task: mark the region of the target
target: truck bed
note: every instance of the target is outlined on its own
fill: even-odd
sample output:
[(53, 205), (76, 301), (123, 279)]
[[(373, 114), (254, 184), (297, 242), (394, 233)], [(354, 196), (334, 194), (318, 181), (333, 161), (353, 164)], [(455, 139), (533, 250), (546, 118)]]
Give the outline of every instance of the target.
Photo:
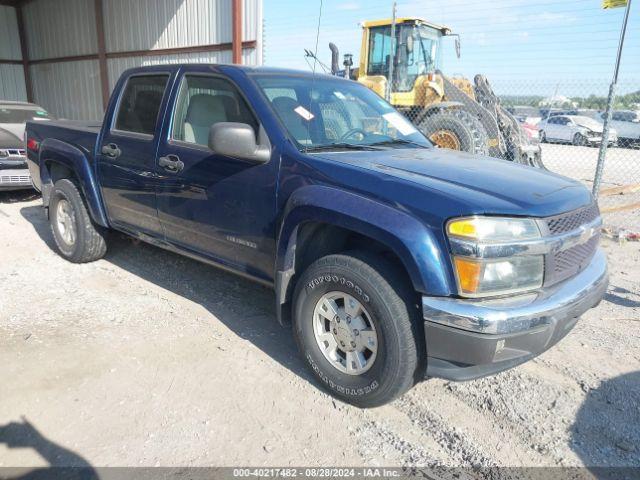
[(29, 137), (33, 137), (37, 139), (50, 138), (55, 138), (59, 140), (65, 141), (93, 152), (95, 141), (101, 129), (101, 122), (89, 121), (54, 120), (45, 122), (35, 121), (27, 123), (27, 129), (29, 133)]
[[(27, 121), (26, 130), (28, 139), (33, 139), (40, 143), (46, 139), (55, 139), (76, 147), (82, 151), (90, 162), (94, 162), (95, 145), (101, 129), (101, 122), (91, 121), (90, 122), (84, 121), (56, 120), (58, 121)], [(35, 187), (41, 191), (40, 166), (31, 152), (28, 152), (27, 162)]]

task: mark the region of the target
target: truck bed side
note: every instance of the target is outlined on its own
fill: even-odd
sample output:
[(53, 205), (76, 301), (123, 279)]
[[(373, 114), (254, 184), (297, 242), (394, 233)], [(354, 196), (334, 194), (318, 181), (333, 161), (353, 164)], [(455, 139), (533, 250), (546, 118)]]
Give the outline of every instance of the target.
[(101, 123), (95, 122), (61, 121), (37, 122), (28, 122), (26, 127), (28, 164), (35, 187), (42, 192), (44, 206), (48, 207), (50, 193), (53, 185), (58, 178), (71, 176), (76, 179), (85, 196), (90, 213), (95, 221), (100, 225), (107, 226), (107, 220), (101, 203), (99, 190), (95, 175), (95, 146), (101, 130)]

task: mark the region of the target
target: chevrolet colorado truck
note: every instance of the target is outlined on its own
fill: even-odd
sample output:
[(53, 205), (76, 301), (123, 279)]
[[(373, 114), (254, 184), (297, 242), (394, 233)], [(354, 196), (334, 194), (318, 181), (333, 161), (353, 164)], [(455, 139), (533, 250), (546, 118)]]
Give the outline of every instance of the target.
[(273, 288), (278, 322), (290, 324), (302, 357), (321, 385), (340, 399), (364, 408), (387, 403), (427, 376), (466, 381), (517, 366), (553, 346), (570, 331), (581, 314), (600, 302), (608, 283), (606, 258), (599, 247), (600, 213), (591, 193), (577, 182), (544, 170), (436, 148), (392, 107), (368, 88), (348, 80), (296, 71), (223, 65), (165, 65), (128, 69), (118, 81), (101, 124), (57, 122), (27, 123), (28, 164), (42, 197), (59, 254), (73, 262), (90, 262), (105, 256), (109, 230), (118, 230), (160, 247), (215, 265)]

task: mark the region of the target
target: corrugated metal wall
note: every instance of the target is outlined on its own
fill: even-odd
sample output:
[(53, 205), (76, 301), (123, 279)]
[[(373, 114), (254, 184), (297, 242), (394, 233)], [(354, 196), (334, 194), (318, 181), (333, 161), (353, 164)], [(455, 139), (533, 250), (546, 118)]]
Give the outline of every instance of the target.
[(106, 48), (108, 52), (113, 52), (160, 49), (231, 42), (231, 0), (139, 0), (135, 2), (128, 0), (104, 0)]
[[(97, 38), (95, 24), (94, 2), (85, 0), (33, 0), (23, 5), (23, 15), (30, 60), (52, 59), (71, 56), (91, 55), (97, 53)], [(102, 112), (100, 82), (97, 60), (83, 60), (54, 63), (33, 64), (30, 68), (33, 89), (34, 101), (61, 119), (93, 120), (101, 118)]]
[(95, 120), (102, 118), (103, 113), (100, 84), (99, 67), (97, 60), (85, 60), (81, 61), (37, 64), (30, 67), (35, 101), (59, 118), (72, 119)]
[(13, 60), (21, 60), (21, 52), (18, 31), (16, 13), (14, 8), (6, 6), (0, 6), (0, 59)]
[(94, 54), (97, 52), (97, 40), (95, 24), (94, 2), (85, 0), (33, 0), (23, 5), (23, 16), (30, 60), (36, 60), (70, 56)]
[[(232, 0), (103, 0), (106, 53), (131, 52), (230, 43), (232, 39)], [(32, 0), (22, 6), (30, 60), (44, 60), (73, 56), (96, 55), (98, 50), (94, 6), (93, 0)], [(36, 64), (30, 67), (35, 101), (57, 116), (72, 119), (93, 120), (102, 117), (101, 87), (98, 61), (92, 59)], [(107, 64), (110, 90), (123, 70), (135, 66), (185, 62), (204, 63), (232, 63), (231, 50), (217, 52), (125, 57), (108, 59)], [(262, 0), (243, 0), (243, 41), (257, 41), (259, 48), (243, 50), (243, 64), (261, 64), (262, 23)], [(0, 6), (0, 58), (20, 59), (20, 47), (14, 9)], [(3, 97), (26, 98), (24, 79), (19, 83), (22, 67), (18, 65), (0, 65), (0, 93)], [(6, 8), (10, 13), (2, 14)]]
[(27, 100), (27, 95), (24, 77), (24, 73), (22, 65), (0, 64), (0, 99), (10, 100), (25, 101)]
[[(16, 13), (14, 8), (5, 6), (0, 6), (0, 60), (22, 60), (17, 23)], [(27, 101), (27, 96), (23, 69), (22, 65), (8, 64), (0, 64), (0, 99)]]

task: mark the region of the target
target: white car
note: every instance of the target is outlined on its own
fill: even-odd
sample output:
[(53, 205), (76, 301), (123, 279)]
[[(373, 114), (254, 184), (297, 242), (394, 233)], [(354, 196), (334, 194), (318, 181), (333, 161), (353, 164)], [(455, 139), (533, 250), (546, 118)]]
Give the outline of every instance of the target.
[(31, 120), (49, 120), (50, 116), (43, 108), (31, 103), (21, 102), (0, 101), (0, 190), (16, 190), (32, 188), (31, 176), (27, 167), (25, 147), (23, 139), (26, 121)]
[[(619, 110), (612, 113), (611, 125), (618, 133), (618, 142), (620, 146), (627, 147), (636, 147), (640, 146), (640, 113), (628, 110)], [(604, 121), (605, 112), (598, 114), (598, 119)]]
[[(594, 119), (585, 116), (577, 115), (554, 115), (543, 120), (537, 124), (540, 131), (540, 137), (541, 141), (568, 142), (578, 146), (593, 146), (602, 144), (603, 124)], [(618, 140), (617, 132), (614, 128), (610, 128), (608, 140), (609, 144), (616, 144)]]

